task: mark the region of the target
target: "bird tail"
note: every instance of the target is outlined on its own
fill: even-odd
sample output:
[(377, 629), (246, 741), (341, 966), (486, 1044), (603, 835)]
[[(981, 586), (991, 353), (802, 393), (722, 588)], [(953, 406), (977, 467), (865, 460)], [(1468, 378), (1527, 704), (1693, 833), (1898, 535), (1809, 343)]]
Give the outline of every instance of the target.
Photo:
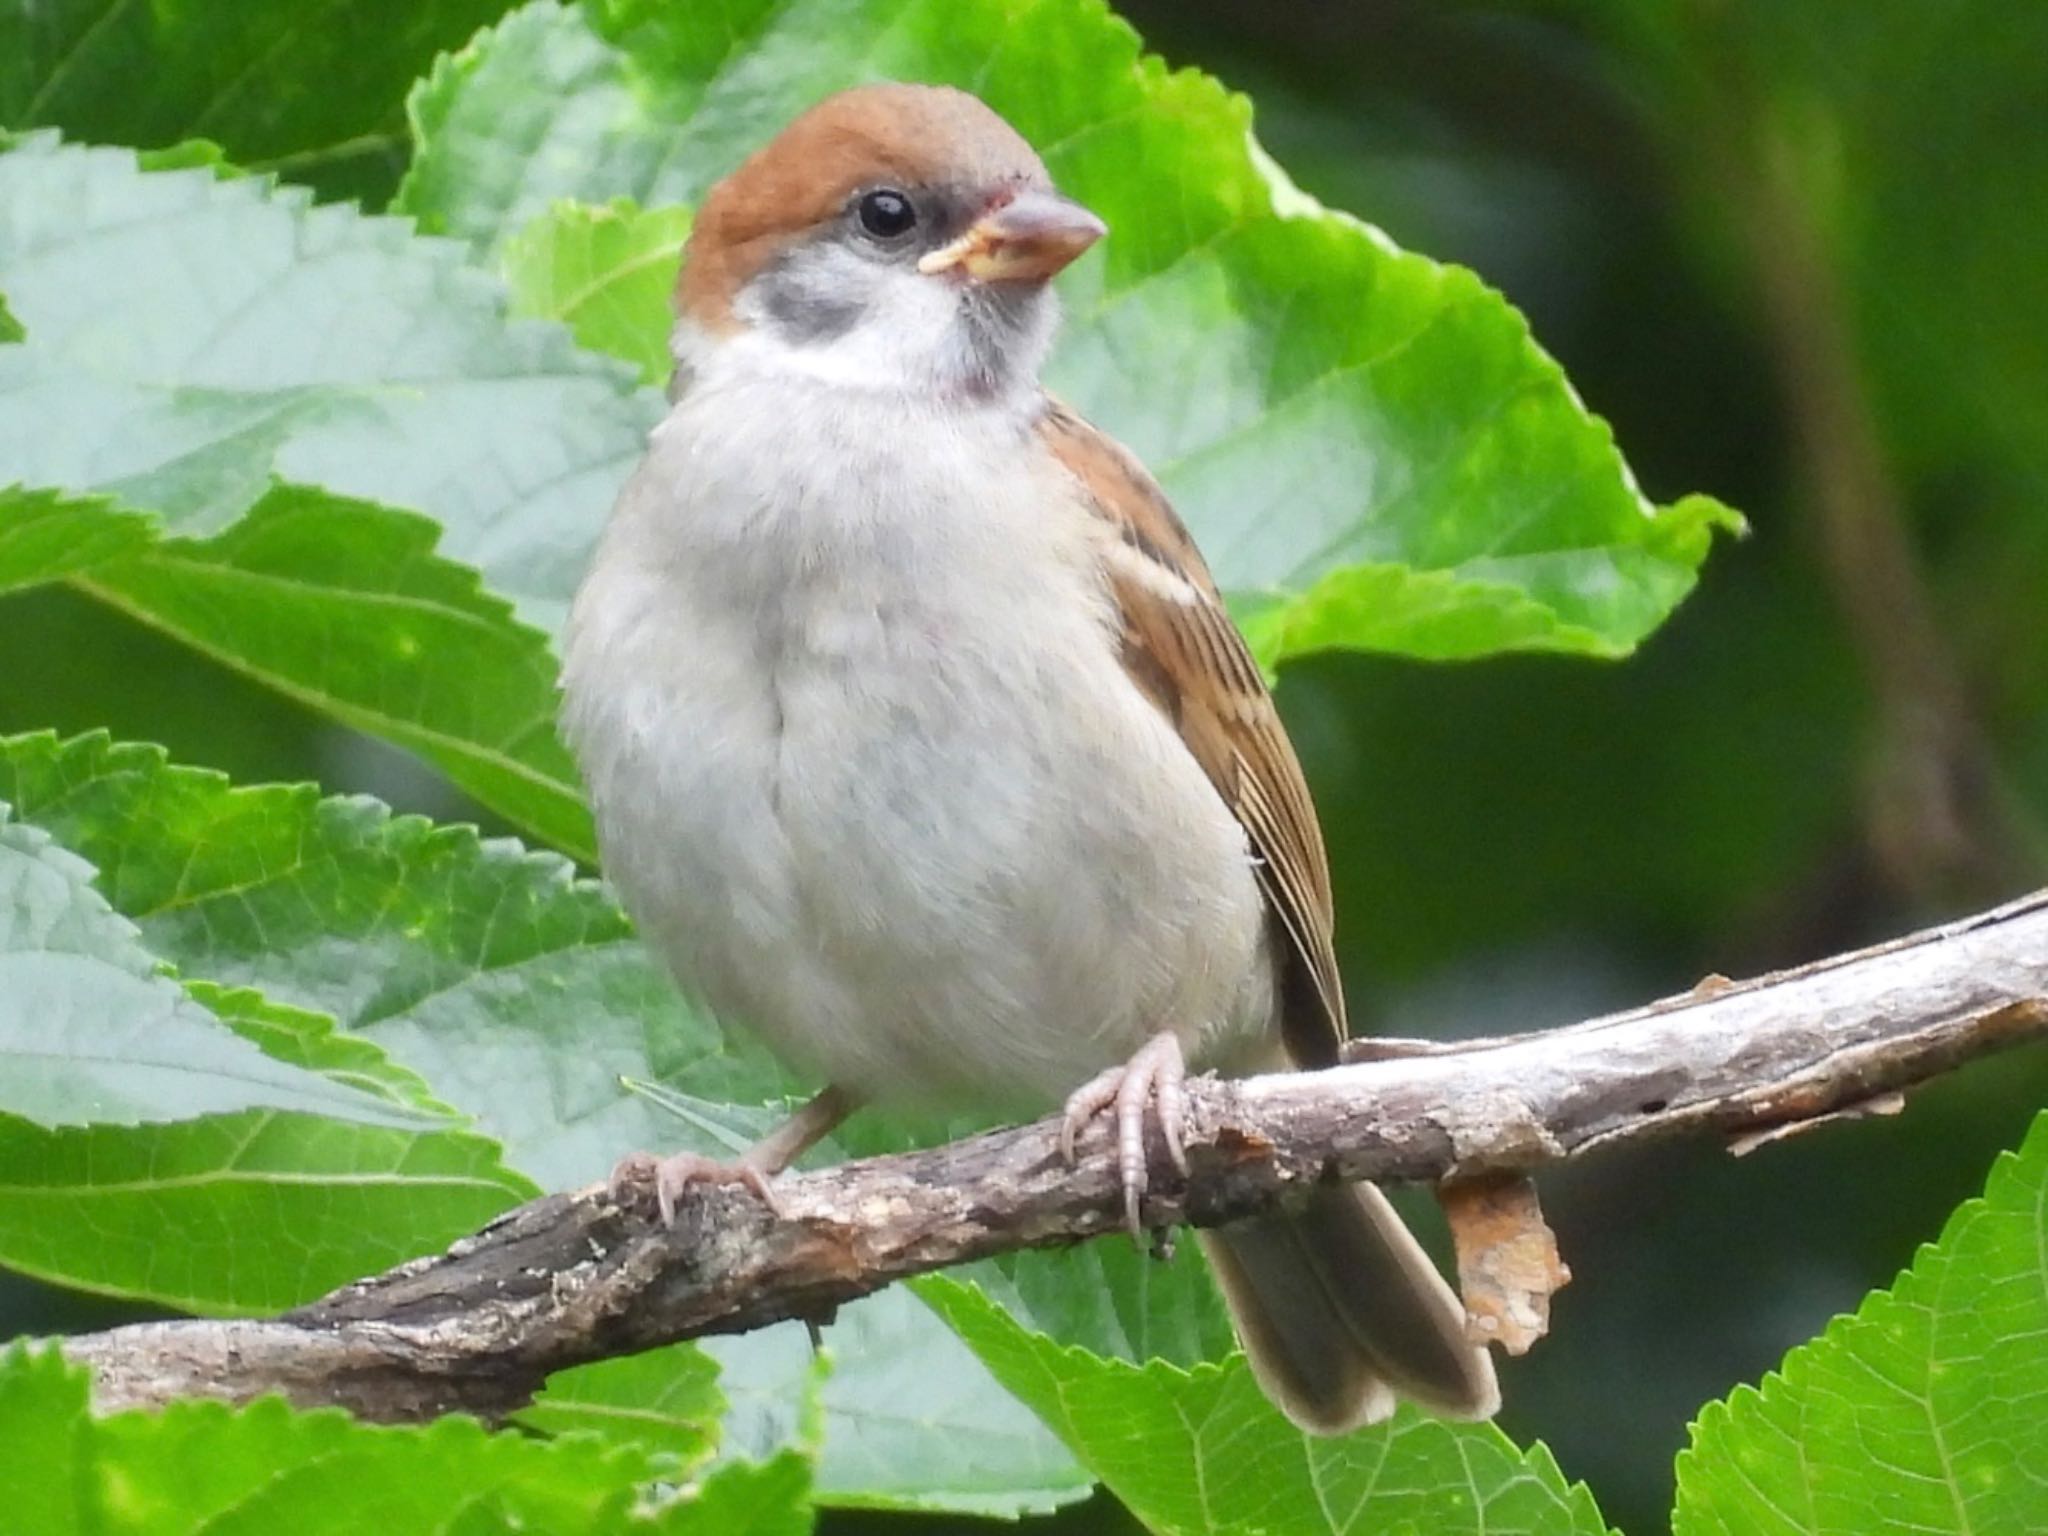
[(1490, 1418), (1500, 1403), (1490, 1354), (1467, 1339), (1463, 1306), (1381, 1191), (1369, 1184), (1321, 1188), (1300, 1211), (1255, 1218), (1199, 1234), (1257, 1378), (1269, 1397), (1304, 1431), (1332, 1436), (1388, 1416), (1398, 1395), (1442, 1416), (1466, 1419)]

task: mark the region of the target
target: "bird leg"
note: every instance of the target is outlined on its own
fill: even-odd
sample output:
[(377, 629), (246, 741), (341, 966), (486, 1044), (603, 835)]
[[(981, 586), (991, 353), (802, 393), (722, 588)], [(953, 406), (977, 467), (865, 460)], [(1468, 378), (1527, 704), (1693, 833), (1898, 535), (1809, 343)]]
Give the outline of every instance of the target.
[(1093, 1116), (1105, 1109), (1114, 1109), (1117, 1157), (1128, 1231), (1142, 1247), (1144, 1239), (1140, 1202), (1150, 1186), (1143, 1124), (1148, 1104), (1152, 1107), (1171, 1162), (1183, 1176), (1189, 1171), (1183, 1138), (1185, 1061), (1180, 1039), (1169, 1031), (1149, 1038), (1124, 1064), (1107, 1069), (1077, 1089), (1066, 1101), (1061, 1136), (1061, 1152), (1070, 1165), (1075, 1159), (1075, 1139)]
[(728, 1162), (688, 1150), (658, 1159), (643, 1151), (629, 1155), (612, 1170), (609, 1187), (616, 1193), (652, 1182), (663, 1226), (671, 1226), (680, 1197), (694, 1184), (743, 1184), (776, 1214), (782, 1214), (769, 1182), (846, 1119), (858, 1106), (858, 1099), (840, 1088), (828, 1086), (762, 1139)]

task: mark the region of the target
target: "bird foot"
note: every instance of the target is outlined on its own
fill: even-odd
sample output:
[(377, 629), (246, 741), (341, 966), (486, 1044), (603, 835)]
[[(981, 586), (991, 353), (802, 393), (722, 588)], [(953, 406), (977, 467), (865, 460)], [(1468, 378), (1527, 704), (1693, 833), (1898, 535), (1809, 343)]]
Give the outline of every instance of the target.
[(1127, 1228), (1142, 1248), (1145, 1234), (1140, 1205), (1150, 1185), (1143, 1124), (1148, 1106), (1153, 1110), (1171, 1162), (1183, 1176), (1189, 1171), (1184, 1142), (1185, 1096), (1182, 1089), (1186, 1065), (1180, 1040), (1174, 1034), (1162, 1032), (1148, 1039), (1125, 1064), (1107, 1069), (1080, 1087), (1066, 1100), (1060, 1140), (1062, 1154), (1070, 1165), (1075, 1159), (1075, 1140), (1090, 1119), (1107, 1108), (1114, 1111), (1117, 1157)]
[(651, 1183), (663, 1227), (673, 1226), (676, 1209), (683, 1195), (694, 1185), (744, 1185), (778, 1217), (784, 1214), (763, 1170), (746, 1160), (723, 1161), (685, 1150), (660, 1159), (647, 1152), (632, 1153), (615, 1165), (608, 1183), (614, 1198), (632, 1200)]

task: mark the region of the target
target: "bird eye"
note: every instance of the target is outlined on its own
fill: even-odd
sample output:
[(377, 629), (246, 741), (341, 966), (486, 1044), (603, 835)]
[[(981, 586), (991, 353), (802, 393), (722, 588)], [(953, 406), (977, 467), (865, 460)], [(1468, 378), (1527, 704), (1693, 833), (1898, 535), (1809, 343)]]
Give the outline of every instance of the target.
[(897, 190), (884, 188), (869, 191), (859, 199), (856, 211), (861, 226), (871, 236), (880, 240), (892, 240), (905, 234), (915, 227), (918, 220), (917, 212), (909, 197)]

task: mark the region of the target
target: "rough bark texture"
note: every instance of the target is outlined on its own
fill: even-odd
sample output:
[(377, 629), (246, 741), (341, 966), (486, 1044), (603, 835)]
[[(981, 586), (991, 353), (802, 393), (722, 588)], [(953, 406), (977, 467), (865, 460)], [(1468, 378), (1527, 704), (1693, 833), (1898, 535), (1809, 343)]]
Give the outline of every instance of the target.
[[(1014, 1249), (1069, 1243), (1119, 1229), (1120, 1202), (1109, 1135), (1099, 1123), (1083, 1140), (1077, 1167), (1062, 1164), (1056, 1118), (943, 1146), (781, 1177), (773, 1212), (741, 1186), (706, 1186), (664, 1231), (646, 1200), (595, 1188), (534, 1200), (448, 1250), (363, 1280), (274, 1320), (153, 1322), (65, 1340), (66, 1351), (93, 1369), (103, 1411), (200, 1394), (240, 1401), (276, 1389), (300, 1404), (342, 1403), (369, 1419), (406, 1422), (461, 1408), (495, 1418), (524, 1404), (550, 1371), (671, 1341), (809, 1317), (907, 1276)], [(1747, 1145), (1786, 1128), (1877, 1103), (1962, 1061), (2048, 1034), (2048, 892), (1904, 940), (1739, 985), (1714, 979), (1684, 996), (1560, 1030), (1451, 1047), (1358, 1041), (1355, 1062), (1314, 1074), (1189, 1082), (1186, 1185), (1168, 1179), (1147, 1212), (1157, 1223), (1217, 1224), (1292, 1198), (1317, 1179), (1423, 1181), (1535, 1170), (1548, 1162), (1678, 1134), (1714, 1133)]]

